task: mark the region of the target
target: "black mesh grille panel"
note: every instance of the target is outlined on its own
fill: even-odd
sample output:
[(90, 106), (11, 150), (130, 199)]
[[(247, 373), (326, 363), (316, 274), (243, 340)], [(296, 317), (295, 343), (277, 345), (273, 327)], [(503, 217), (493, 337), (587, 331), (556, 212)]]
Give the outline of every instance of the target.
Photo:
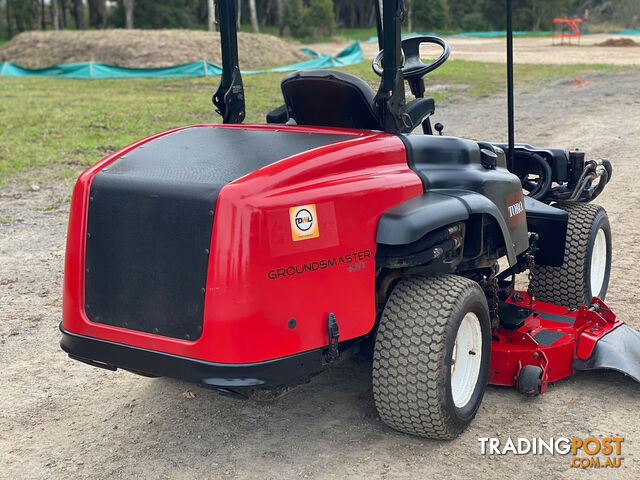
[(194, 127), (158, 138), (127, 154), (96, 175), (92, 182), (88, 215), (85, 284), (85, 308), (89, 319), (95, 322), (176, 338), (195, 340), (201, 335), (209, 251), (216, 203), (219, 192), (225, 184), (288, 156), (338, 140), (343, 140), (349, 136), (205, 127)]
[(155, 181), (150, 184), (142, 180), (106, 175), (94, 178), (90, 200), (86, 262), (86, 313), (92, 321), (178, 338), (195, 339), (201, 335), (208, 256), (215, 202), (219, 188), (205, 185), (177, 185)]

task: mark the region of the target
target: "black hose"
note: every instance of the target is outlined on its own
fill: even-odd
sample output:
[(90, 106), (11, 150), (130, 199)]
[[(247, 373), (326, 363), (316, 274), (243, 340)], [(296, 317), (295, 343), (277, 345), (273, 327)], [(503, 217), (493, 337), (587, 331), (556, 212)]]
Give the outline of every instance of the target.
[[(551, 199), (554, 201), (589, 202), (599, 196), (612, 176), (613, 170), (611, 163), (605, 159), (598, 161), (593, 161), (587, 162), (584, 169), (574, 187), (571, 189), (566, 185), (561, 185), (551, 189)], [(599, 181), (596, 187), (591, 187), (591, 183), (599, 176)], [(598, 175), (598, 168), (601, 168), (600, 172)]]
[(450, 238), (426, 250), (410, 255), (398, 257), (376, 257), (376, 265), (387, 268), (403, 268), (423, 265), (423, 266), (429, 263), (433, 260), (444, 256), (458, 245), (455, 239)]
[(386, 257), (405, 257), (425, 251), (447, 239), (451, 235), (448, 230), (448, 226), (428, 233), (415, 242), (405, 245), (391, 245), (379, 244), (376, 254), (376, 261), (383, 261), (382, 259)]
[(605, 170), (600, 180), (598, 185), (592, 194), (590, 200), (594, 199), (601, 193), (608, 182), (612, 177), (613, 169), (609, 160), (603, 159), (602, 164)]
[(592, 190), (585, 190), (585, 193), (587, 193), (587, 197), (585, 201), (589, 202), (596, 198), (603, 190), (609, 180), (609, 175), (607, 169), (605, 168), (601, 175), (597, 186)]
[[(569, 201), (574, 201), (589, 202), (596, 198), (602, 192), (612, 175), (612, 166), (608, 160), (603, 159), (601, 160), (588, 162), (572, 195), (570, 196)], [(592, 185), (594, 180), (599, 177), (598, 183), (594, 188)]]
[[(535, 161), (539, 168), (539, 172), (533, 172), (529, 171), (521, 173), (521, 179), (523, 187), (529, 191), (528, 196), (537, 200), (541, 200), (548, 194), (552, 184), (552, 171), (548, 162), (541, 156), (535, 153), (521, 151), (515, 152)], [(526, 180), (526, 176), (531, 173), (539, 173), (541, 179), (537, 182), (533, 182)]]

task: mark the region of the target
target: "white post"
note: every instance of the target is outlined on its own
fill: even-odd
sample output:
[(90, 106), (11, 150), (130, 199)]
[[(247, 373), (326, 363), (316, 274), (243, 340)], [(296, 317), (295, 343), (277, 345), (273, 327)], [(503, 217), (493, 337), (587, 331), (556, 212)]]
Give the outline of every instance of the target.
[(125, 9), (125, 29), (134, 29), (134, 0), (123, 0), (124, 5)]
[(60, 0), (51, 0), (52, 22), (52, 26), (54, 30), (59, 30), (60, 28), (59, 13), (59, 8), (58, 1)]
[(208, 10), (208, 27), (209, 31), (214, 32), (216, 31), (215, 18), (215, 5), (214, 0), (207, 0)]
[(259, 30), (257, 14), (256, 4), (255, 0), (249, 0), (250, 16), (250, 17), (253, 33), (259, 33)]

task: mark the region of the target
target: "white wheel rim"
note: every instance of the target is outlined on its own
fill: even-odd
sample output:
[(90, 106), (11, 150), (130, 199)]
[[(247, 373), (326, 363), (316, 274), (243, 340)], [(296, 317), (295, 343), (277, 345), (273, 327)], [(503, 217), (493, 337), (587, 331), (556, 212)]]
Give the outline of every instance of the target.
[(475, 313), (469, 312), (464, 317), (460, 325), (457, 333), (452, 355), (451, 376), (451, 388), (453, 400), (456, 407), (462, 408), (468, 404), (476, 387), (479, 375), (482, 358), (482, 334), (479, 319)]
[(592, 297), (600, 294), (604, 282), (607, 263), (607, 245), (605, 231), (601, 228), (599, 228), (594, 241), (592, 252), (590, 270), (590, 279), (591, 293)]

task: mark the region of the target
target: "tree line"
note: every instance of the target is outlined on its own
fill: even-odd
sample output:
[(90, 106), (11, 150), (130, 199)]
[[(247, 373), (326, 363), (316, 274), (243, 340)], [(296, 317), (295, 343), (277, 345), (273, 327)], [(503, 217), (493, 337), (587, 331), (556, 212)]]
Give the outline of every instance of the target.
[[(22, 31), (39, 29), (168, 28), (203, 28), (216, 29), (216, 4), (219, 0), (0, 0), (0, 37), (11, 37)], [(228, 0), (238, 2), (238, 24), (248, 24), (255, 33), (265, 28), (270, 32), (302, 38), (332, 35), (336, 28), (370, 28), (375, 26), (375, 0)], [(404, 0), (407, 11), (407, 17), (404, 28), (408, 31), (458, 31), (503, 30), (505, 26), (505, 0)], [(592, 22), (613, 22), (626, 27), (635, 27), (640, 9), (640, 0), (514, 0), (514, 28), (518, 30), (547, 30), (552, 28), (552, 18), (566, 15), (582, 17), (587, 15)]]

